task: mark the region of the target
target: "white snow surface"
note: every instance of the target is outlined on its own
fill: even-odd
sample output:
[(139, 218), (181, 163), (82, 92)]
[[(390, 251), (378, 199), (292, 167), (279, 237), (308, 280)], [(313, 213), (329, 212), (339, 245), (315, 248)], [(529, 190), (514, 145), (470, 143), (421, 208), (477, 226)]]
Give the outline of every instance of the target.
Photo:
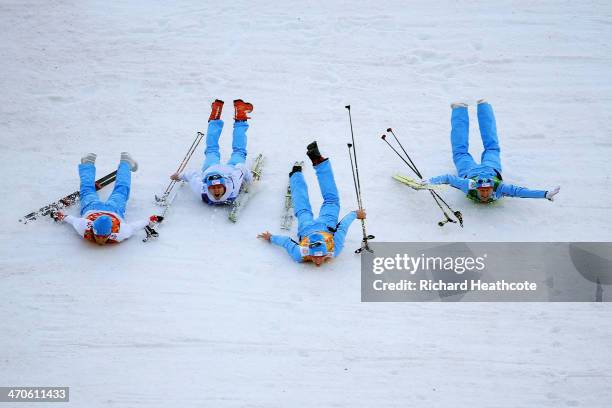
[[(281, 250), (255, 238), (260, 231), (278, 232), (288, 173), (294, 160), (305, 160), (305, 145), (315, 139), (332, 161), (342, 197), (342, 214), (356, 207), (346, 144), (350, 139), (346, 104), (351, 104), (368, 228), (378, 241), (610, 241), (612, 152), (612, 5), (605, 1), (522, 1), (350, 2), (335, 0), (294, 2), (4, 1), (0, 5), (0, 161), (3, 169), (0, 244), (0, 386), (50, 385), (71, 386), (70, 407), (612, 407), (612, 310), (608, 304), (526, 304), (360, 303), (360, 260), (352, 251), (360, 245), (360, 227), (353, 223), (343, 255), (323, 268), (296, 264)], [(98, 247), (84, 242), (68, 227), (44, 219), (25, 226), (16, 221), (26, 213), (78, 188), (77, 165), (82, 153), (97, 152), (99, 176), (115, 168), (121, 151), (129, 151), (139, 162), (126, 215), (129, 221), (158, 212), (151, 199), (164, 188), (198, 129), (205, 132), (210, 103), (217, 97), (226, 101), (222, 152), (227, 158), (231, 147), (232, 99), (242, 98), (255, 104), (249, 135), (250, 158), (262, 151), (268, 159), (261, 187), (235, 226), (227, 221), (226, 210), (206, 207), (184, 188), (157, 241), (144, 244), (136, 237), (114, 247)], [(379, 139), (386, 127), (393, 127), (426, 177), (453, 171), (449, 142), (450, 102), (463, 99), (471, 104), (472, 152), (479, 157), (481, 146), (473, 105), (483, 96), (491, 102), (496, 113), (506, 181), (537, 188), (562, 187), (557, 202), (507, 198), (495, 206), (475, 206), (452, 188), (444, 196), (464, 213), (465, 228), (435, 225), (441, 216), (429, 196), (393, 182), (391, 174), (410, 172)], [(314, 208), (322, 203), (311, 166), (304, 166)], [(202, 148), (188, 167), (201, 166)]]

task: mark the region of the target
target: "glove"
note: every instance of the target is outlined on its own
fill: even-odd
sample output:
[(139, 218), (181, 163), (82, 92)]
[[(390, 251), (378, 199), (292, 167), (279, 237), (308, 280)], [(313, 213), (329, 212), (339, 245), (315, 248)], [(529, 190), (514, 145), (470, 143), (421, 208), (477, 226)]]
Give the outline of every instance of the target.
[(52, 219), (57, 222), (63, 222), (66, 216), (63, 212), (59, 211), (56, 211), (51, 214)]
[(163, 216), (153, 215), (151, 216), (150, 216), (149, 220), (154, 223), (160, 223), (162, 222), (164, 218)]
[(557, 186), (551, 190), (547, 191), (545, 197), (547, 199), (550, 201), (554, 201), (554, 197), (558, 194), (560, 190), (560, 186)]

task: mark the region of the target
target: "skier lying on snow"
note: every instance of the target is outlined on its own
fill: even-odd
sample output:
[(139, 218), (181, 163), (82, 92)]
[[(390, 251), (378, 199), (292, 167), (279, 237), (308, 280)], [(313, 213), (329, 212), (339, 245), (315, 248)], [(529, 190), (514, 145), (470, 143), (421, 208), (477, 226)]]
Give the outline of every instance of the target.
[(314, 219), (309, 199), (307, 186), (303, 176), (301, 166), (294, 166), (289, 176), (295, 215), (298, 220), (298, 230), (299, 244), (287, 236), (273, 235), (269, 232), (260, 233), (257, 237), (266, 240), (276, 245), (284, 247), (291, 257), (297, 262), (312, 262), (319, 266), (330, 259), (339, 255), (343, 248), (346, 235), (351, 224), (356, 218), (365, 220), (366, 214), (362, 209), (348, 213), (339, 224), (338, 219), (340, 208), (339, 196), (329, 159), (322, 157), (315, 141), (307, 146), (307, 154), (311, 160), (317, 175), (320, 189), (324, 200), (317, 219)]
[(453, 103), (451, 119), (451, 143), (454, 163), (457, 169), (458, 176), (448, 174), (434, 177), (427, 181), (423, 181), (423, 184), (449, 184), (465, 193), (470, 200), (482, 203), (491, 203), (505, 196), (525, 198), (545, 198), (552, 201), (561, 188), (556, 187), (549, 191), (539, 190), (532, 190), (502, 182), (500, 150), (493, 107), (483, 99), (477, 102), (477, 114), (481, 136), (484, 148), (480, 164), (476, 164), (468, 150), (469, 144), (469, 124), (467, 104), (463, 103)]
[(130, 224), (124, 221), (126, 205), (129, 198), (131, 182), (131, 172), (136, 171), (138, 167), (137, 162), (126, 152), (122, 152), (120, 161), (117, 171), (115, 185), (111, 194), (106, 202), (100, 200), (96, 191), (95, 182), (95, 164), (96, 154), (90, 153), (83, 157), (79, 166), (80, 186), (80, 210), (81, 218), (67, 215), (61, 212), (56, 212), (53, 217), (58, 221), (68, 222), (83, 238), (101, 245), (108, 243), (118, 243), (132, 236), (135, 231), (145, 228), (152, 221), (157, 221), (156, 216)]
[(253, 105), (240, 99), (234, 101), (235, 112), (232, 149), (233, 151), (230, 159), (226, 165), (220, 163), (219, 141), (223, 127), (223, 122), (220, 118), (224, 102), (217, 99), (212, 104), (207, 133), (204, 164), (201, 171), (194, 171), (180, 175), (176, 173), (171, 176), (172, 180), (187, 182), (192, 190), (208, 205), (220, 205), (229, 204), (237, 198), (242, 182), (251, 182), (252, 178), (251, 172), (247, 169), (245, 164), (247, 153), (247, 138), (246, 133), (249, 126), (247, 122), (247, 114), (253, 111)]

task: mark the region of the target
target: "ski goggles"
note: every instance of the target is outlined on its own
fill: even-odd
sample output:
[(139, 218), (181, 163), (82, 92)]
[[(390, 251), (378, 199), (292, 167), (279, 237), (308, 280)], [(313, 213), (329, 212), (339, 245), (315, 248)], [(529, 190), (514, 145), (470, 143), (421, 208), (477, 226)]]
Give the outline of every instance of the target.
[(206, 177), (206, 185), (209, 187), (215, 185), (224, 185), (225, 183), (225, 179), (222, 175), (218, 174), (213, 174)]
[(311, 256), (324, 256), (328, 255), (328, 251), (326, 246), (324, 242), (320, 241), (316, 241), (308, 244), (308, 254)]
[(487, 178), (480, 178), (476, 180), (476, 188), (484, 188), (493, 187), (493, 182), (491, 179)]

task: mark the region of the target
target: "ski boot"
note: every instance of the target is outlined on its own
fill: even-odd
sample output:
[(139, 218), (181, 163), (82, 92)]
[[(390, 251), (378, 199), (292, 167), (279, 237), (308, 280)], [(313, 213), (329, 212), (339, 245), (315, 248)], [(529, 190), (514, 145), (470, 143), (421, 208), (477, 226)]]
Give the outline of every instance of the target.
[(97, 155), (94, 153), (89, 153), (87, 154), (81, 158), (81, 163), (84, 164), (88, 163), (95, 164), (95, 162)]
[(451, 109), (462, 108), (468, 108), (468, 104), (463, 102), (454, 102), (452, 103), (451, 104)]
[(317, 143), (318, 142), (314, 141), (308, 145), (307, 148), (307, 154), (311, 161), (313, 165), (314, 166), (315, 166), (327, 160), (328, 159), (321, 156)]
[(138, 163), (132, 158), (128, 152), (122, 152), (121, 154), (120, 161), (124, 161), (128, 163), (132, 172), (136, 172), (138, 168)]
[(291, 177), (294, 173), (301, 172), (302, 172), (302, 168), (303, 162), (298, 162), (296, 161), (293, 166), (291, 172), (289, 173), (289, 177)]
[(241, 99), (234, 100), (235, 115), (234, 118), (235, 121), (246, 121), (251, 118), (247, 114), (253, 111), (253, 106), (251, 103), (245, 102)]
[(211, 105), (211, 112), (208, 121), (219, 120), (221, 116), (222, 110), (224, 103), (222, 100), (216, 99), (215, 100)]

